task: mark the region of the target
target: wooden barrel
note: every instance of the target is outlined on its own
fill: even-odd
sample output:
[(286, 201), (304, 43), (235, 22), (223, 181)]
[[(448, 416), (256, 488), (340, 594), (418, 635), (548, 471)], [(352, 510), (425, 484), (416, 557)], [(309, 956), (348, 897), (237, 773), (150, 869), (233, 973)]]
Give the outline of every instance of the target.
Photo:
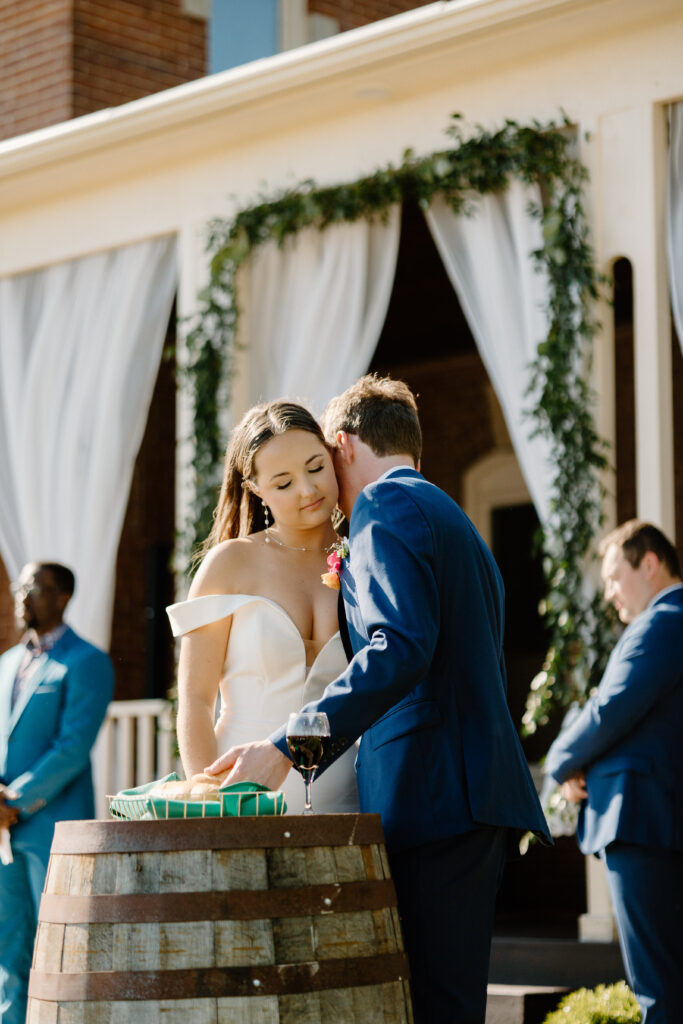
[(412, 1021), (405, 957), (379, 816), (360, 814), (122, 822), (118, 821), (60, 822), (56, 827), (39, 918), (29, 989), (27, 1024), (345, 1024), (352, 1022), (398, 1024)]

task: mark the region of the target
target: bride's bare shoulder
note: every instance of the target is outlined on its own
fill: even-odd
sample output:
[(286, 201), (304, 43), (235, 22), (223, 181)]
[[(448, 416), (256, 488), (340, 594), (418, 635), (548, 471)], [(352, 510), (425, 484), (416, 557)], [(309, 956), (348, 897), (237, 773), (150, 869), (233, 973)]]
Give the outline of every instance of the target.
[(209, 551), (200, 564), (191, 586), (189, 596), (191, 598), (213, 594), (227, 594), (248, 592), (248, 581), (253, 573), (254, 563), (259, 556), (262, 540), (260, 534), (226, 540), (218, 544)]

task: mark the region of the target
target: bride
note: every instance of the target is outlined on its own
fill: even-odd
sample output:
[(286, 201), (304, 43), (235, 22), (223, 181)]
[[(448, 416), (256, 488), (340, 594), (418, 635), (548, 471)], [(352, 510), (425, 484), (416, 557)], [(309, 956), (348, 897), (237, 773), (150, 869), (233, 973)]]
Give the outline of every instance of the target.
[[(321, 584), (328, 553), (337, 538), (330, 519), (339, 495), (331, 456), (318, 423), (304, 407), (280, 400), (253, 407), (233, 431), (226, 453), (223, 481), (212, 529), (202, 551), (203, 558), (186, 600), (167, 608), (174, 635), (182, 637), (178, 674), (178, 742), (186, 777), (200, 773), (232, 746), (259, 739), (278, 728), (291, 712), (320, 697), (327, 684), (343, 672), (347, 664), (337, 624), (337, 592)], [(315, 782), (315, 807), (321, 812), (358, 811), (353, 746)], [(292, 772), (283, 786), (290, 814), (303, 811), (304, 782)]]

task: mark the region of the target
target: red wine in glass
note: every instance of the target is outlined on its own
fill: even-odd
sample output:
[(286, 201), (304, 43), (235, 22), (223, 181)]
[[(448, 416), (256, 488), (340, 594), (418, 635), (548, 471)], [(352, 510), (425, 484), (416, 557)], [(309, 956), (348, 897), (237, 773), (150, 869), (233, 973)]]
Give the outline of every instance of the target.
[(303, 777), (305, 786), (305, 800), (304, 815), (313, 813), (311, 801), (311, 787), (314, 776), (323, 758), (327, 741), (330, 735), (329, 721), (324, 713), (311, 713), (295, 712), (290, 714), (287, 726), (286, 734), (288, 749), (294, 765)]

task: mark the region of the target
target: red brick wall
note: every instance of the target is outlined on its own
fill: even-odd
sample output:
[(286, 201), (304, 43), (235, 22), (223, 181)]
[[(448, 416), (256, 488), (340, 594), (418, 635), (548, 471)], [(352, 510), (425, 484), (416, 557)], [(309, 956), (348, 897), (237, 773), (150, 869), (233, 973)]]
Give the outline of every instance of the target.
[(206, 22), (183, 13), (179, 0), (0, 0), (0, 140), (106, 107), (114, 106), (202, 76), (206, 70)]
[(489, 400), (490, 382), (478, 353), (463, 353), (422, 363), (376, 367), (379, 372), (386, 372), (407, 382), (417, 396), (420, 418), (423, 431), (423, 449), (421, 468), (425, 476), (444, 490), (460, 504), (463, 500), (463, 480), (465, 471), (494, 448), (496, 442)]
[(72, 51), (71, 34), (72, 0), (0, 0), (0, 138), (6, 138), (65, 120), (72, 115)]
[[(116, 590), (110, 650), (116, 676), (115, 699), (130, 699), (165, 695), (173, 681), (173, 641), (164, 611), (164, 606), (174, 600), (171, 565), (166, 561), (161, 568), (160, 590), (161, 606), (157, 609), (160, 631), (156, 680), (150, 678), (153, 639), (149, 636), (153, 608), (154, 582), (151, 576), (154, 557), (172, 552), (175, 536), (175, 382), (172, 364), (165, 360), (161, 364), (152, 400), (145, 433), (135, 466), (126, 515), (119, 544), (116, 572)], [(167, 344), (174, 344), (173, 321)]]
[(79, 115), (139, 98), (202, 76), (206, 70), (206, 22), (181, 13), (179, 0), (74, 0), (73, 32), (74, 68), (73, 116)]
[(13, 602), (9, 589), (10, 580), (3, 563), (0, 559), (0, 654), (16, 643), (19, 636), (14, 627)]
[(308, 0), (308, 12), (322, 14), (337, 19), (341, 32), (377, 21), (433, 2), (433, 0)]

